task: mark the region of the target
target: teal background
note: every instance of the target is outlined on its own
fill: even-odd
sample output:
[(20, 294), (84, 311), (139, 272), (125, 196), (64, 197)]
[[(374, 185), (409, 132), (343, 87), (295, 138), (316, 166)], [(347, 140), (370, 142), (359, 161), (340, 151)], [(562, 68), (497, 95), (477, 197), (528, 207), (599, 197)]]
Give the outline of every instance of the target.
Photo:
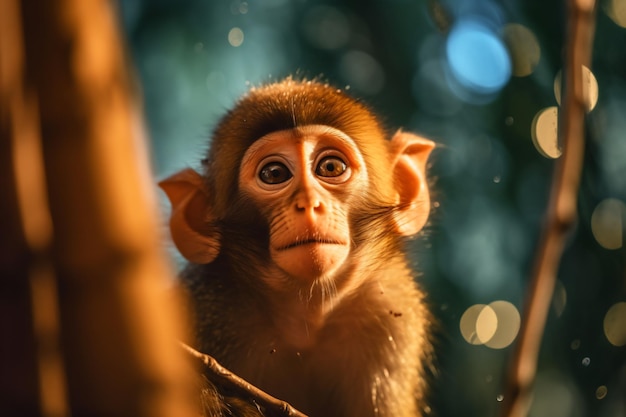
[[(121, 20), (142, 91), (146, 124), (151, 140), (155, 180), (188, 166), (197, 167), (216, 121), (249, 86), (292, 75), (322, 78), (364, 99), (380, 113), (387, 125), (421, 133), (439, 144), (430, 164), (436, 207), (426, 234), (411, 244), (411, 251), (439, 323), (437, 350), (439, 371), (432, 388), (431, 404), (433, 416), (497, 416), (501, 402), (502, 379), (511, 348), (497, 350), (468, 344), (458, 331), (462, 313), (473, 304), (505, 300), (521, 309), (546, 204), (554, 161), (539, 155), (531, 140), (532, 117), (544, 107), (557, 105), (552, 83), (563, 62), (565, 13), (561, 2), (546, 0), (454, 1), (383, 0), (341, 1), (291, 0), (242, 1), (175, 0), (119, 0)], [(599, 102), (587, 119), (587, 146), (579, 202), (579, 220), (568, 239), (559, 274), (559, 292), (567, 300), (561, 313), (551, 310), (540, 356), (538, 382), (530, 416), (589, 416), (614, 417), (626, 415), (626, 347), (611, 346), (603, 332), (603, 319), (610, 306), (626, 299), (626, 249), (606, 250), (596, 242), (591, 230), (591, 214), (601, 200), (611, 198), (626, 200), (626, 31), (606, 16), (604, 3), (599, 7), (592, 69), (599, 83)], [(532, 75), (512, 78), (490, 66), (475, 69), (488, 81), (505, 76), (503, 84), (488, 93), (457, 84), (450, 72), (446, 43), (457, 23), (471, 16), (491, 28), (496, 44), (503, 24), (522, 23), (536, 35), (542, 55)], [(235, 26), (245, 34), (240, 46), (229, 44), (228, 34)], [(602, 385), (608, 390), (604, 397), (596, 393)], [(615, 227), (624, 229), (624, 214)]]

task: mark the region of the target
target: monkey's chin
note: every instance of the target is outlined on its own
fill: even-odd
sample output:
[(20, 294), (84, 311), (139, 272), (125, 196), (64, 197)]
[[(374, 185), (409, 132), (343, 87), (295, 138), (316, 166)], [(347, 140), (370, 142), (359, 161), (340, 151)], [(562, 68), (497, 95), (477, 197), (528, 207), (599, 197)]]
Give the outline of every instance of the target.
[(347, 258), (349, 253), (349, 246), (344, 244), (334, 244), (313, 242), (285, 249), (273, 251), (272, 257), (276, 265), (282, 270), (290, 276), (304, 284), (310, 284), (317, 280), (328, 278), (332, 278), (333, 274), (343, 265)]

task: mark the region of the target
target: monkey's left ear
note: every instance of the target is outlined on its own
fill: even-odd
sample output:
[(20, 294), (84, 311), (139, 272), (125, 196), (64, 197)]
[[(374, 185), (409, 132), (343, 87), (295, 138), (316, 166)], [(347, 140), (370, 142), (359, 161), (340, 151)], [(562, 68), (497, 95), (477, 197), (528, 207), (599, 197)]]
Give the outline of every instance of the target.
[(172, 212), (170, 220), (170, 228), (172, 239), (180, 252), (186, 259), (194, 263), (203, 264), (212, 262), (219, 253), (220, 247), (220, 234), (218, 228), (211, 223), (214, 219), (206, 190), (201, 175), (191, 169), (185, 169), (159, 182), (159, 186), (165, 191), (172, 205)]
[(394, 216), (398, 233), (405, 236), (410, 236), (419, 232), (427, 221), (430, 209), (430, 200), (426, 174), (426, 164), (429, 156), (435, 145), (432, 141), (410, 133), (398, 131), (391, 140), (391, 147), (392, 165), (395, 187), (399, 201)]

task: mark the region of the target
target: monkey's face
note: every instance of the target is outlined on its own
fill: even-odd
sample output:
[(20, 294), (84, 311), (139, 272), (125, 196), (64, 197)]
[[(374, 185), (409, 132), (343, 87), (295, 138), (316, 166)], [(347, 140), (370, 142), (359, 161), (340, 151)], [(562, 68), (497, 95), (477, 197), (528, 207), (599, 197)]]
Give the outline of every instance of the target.
[(255, 141), (245, 152), (240, 166), (239, 187), (243, 194), (250, 199), (267, 220), (269, 227), (269, 251), (272, 263), (289, 276), (304, 283), (310, 283), (318, 279), (331, 279), (346, 261), (351, 250), (351, 233), (349, 219), (352, 202), (368, 185), (366, 166), (357, 146), (351, 138), (337, 129), (320, 125), (309, 125), (302, 127), (270, 133)]

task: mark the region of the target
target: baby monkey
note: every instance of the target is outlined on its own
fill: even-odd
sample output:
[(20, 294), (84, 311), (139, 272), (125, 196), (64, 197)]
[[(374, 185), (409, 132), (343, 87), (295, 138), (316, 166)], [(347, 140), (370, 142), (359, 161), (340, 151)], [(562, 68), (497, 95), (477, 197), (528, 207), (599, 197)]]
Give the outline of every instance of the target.
[(421, 416), (425, 407), (426, 369), (433, 351), (429, 339), (431, 316), (405, 256), (405, 239), (418, 233), (426, 223), (431, 207), (425, 167), (434, 142), (407, 132), (386, 133), (380, 121), (368, 107), (339, 90), (321, 82), (289, 79), (251, 89), (218, 123), (200, 173), (187, 168), (160, 183), (172, 203), (171, 234), (176, 247), (189, 262), (180, 279), (191, 300), (191, 312), (195, 325), (195, 348), (216, 358), (222, 365), (273, 396), (287, 402), (312, 417), (345, 416), (364, 417)]

